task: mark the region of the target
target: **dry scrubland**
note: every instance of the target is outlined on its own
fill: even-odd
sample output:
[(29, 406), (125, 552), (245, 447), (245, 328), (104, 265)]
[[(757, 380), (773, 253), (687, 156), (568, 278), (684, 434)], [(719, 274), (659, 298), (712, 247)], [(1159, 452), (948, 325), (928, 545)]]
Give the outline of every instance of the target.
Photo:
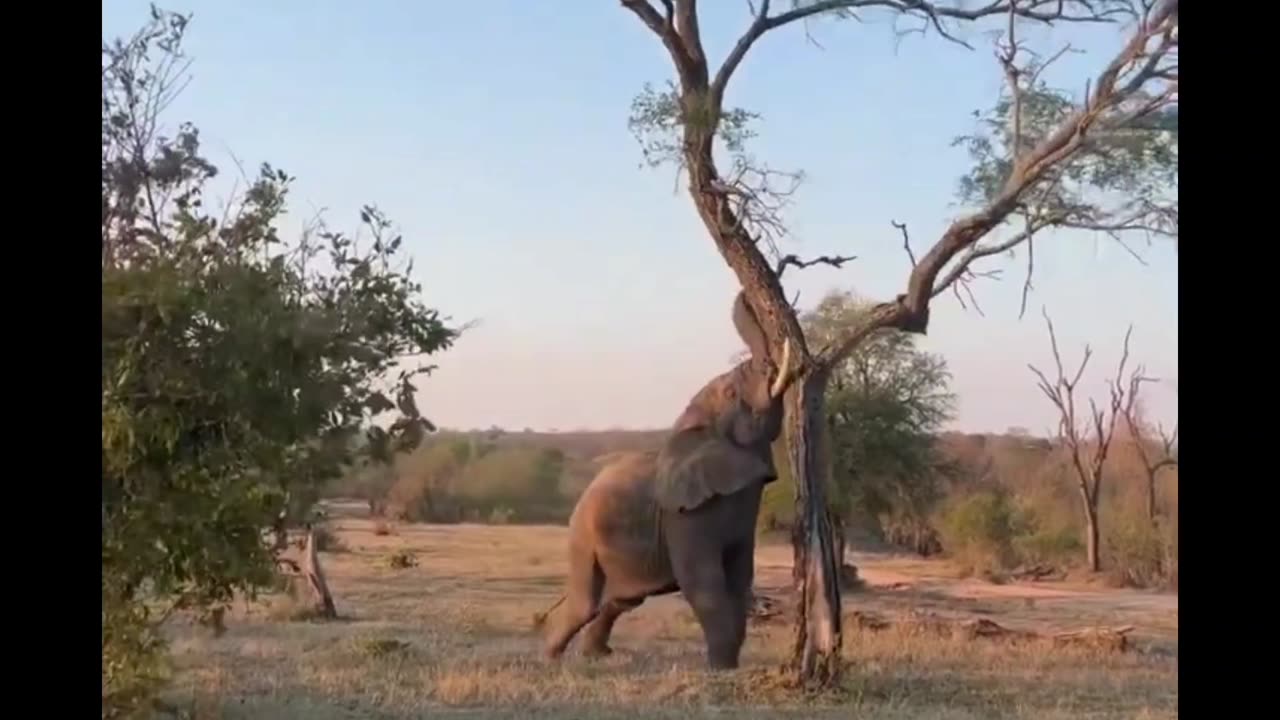
[[(287, 619), (293, 608), (285, 595), (235, 609), (221, 638), (200, 626), (178, 622), (172, 632), (177, 675), (167, 698), (183, 715), (198, 718), (398, 718), (431, 717), (681, 718), (691, 716), (969, 719), (988, 718), (1164, 718), (1177, 716), (1177, 597), (1173, 595), (1058, 583), (997, 585), (959, 577), (947, 563), (890, 556), (854, 556), (868, 588), (846, 595), (846, 612), (871, 612), (891, 619), (913, 609), (958, 618), (988, 618), (1010, 628), (1046, 631), (1094, 625), (1134, 625), (1134, 648), (1126, 653), (1056, 647), (1047, 641), (974, 640), (896, 629), (873, 632), (847, 627), (845, 656), (850, 664), (841, 694), (810, 698), (784, 687), (774, 672), (791, 647), (790, 618), (771, 618), (752, 623), (741, 670), (720, 675), (704, 672), (699, 628), (679, 597), (654, 599), (619, 622), (610, 658), (591, 662), (571, 652), (558, 667), (541, 661), (530, 617), (557, 597), (565, 569), (563, 527), (399, 525), (388, 536), (375, 533), (375, 523), (347, 506), (330, 523), (343, 548), (322, 555), (343, 621), (321, 623)], [(789, 574), (789, 548), (767, 543), (757, 553), (757, 591), (780, 599)], [(389, 558), (404, 551), (413, 554), (417, 566), (393, 570)]]

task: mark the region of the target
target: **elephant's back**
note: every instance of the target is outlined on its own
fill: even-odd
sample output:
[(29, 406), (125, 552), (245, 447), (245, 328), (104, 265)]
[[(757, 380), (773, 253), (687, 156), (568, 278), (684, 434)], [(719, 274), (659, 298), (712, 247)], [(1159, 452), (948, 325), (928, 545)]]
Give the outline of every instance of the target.
[(584, 490), (575, 508), (570, 524), (590, 522), (603, 515), (615, 514), (621, 507), (627, 507), (653, 500), (653, 484), (657, 465), (658, 453), (651, 451), (630, 451), (613, 455), (610, 460), (596, 475)]
[(589, 538), (598, 549), (618, 549), (638, 543), (648, 545), (657, 536), (657, 508), (654, 496), (654, 479), (657, 466), (657, 452), (632, 451), (615, 456), (596, 476), (583, 492), (570, 519), (570, 530), (574, 536)]

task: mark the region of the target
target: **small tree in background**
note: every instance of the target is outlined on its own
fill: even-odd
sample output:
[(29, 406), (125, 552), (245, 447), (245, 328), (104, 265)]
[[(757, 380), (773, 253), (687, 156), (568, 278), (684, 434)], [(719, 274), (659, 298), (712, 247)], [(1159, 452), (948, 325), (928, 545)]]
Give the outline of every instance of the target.
[[(826, 684), (838, 678), (842, 640), (838, 568), (826, 498), (831, 465), (823, 440), (826, 388), (835, 367), (881, 328), (920, 333), (927, 331), (931, 299), (950, 289), (968, 292), (974, 262), (1027, 243), (1027, 292), (1034, 260), (1030, 241), (1041, 231), (1059, 228), (1094, 229), (1122, 238), (1133, 233), (1176, 232), (1176, 175), (1162, 170), (1176, 166), (1178, 0), (998, 0), (976, 7), (918, 0), (793, 0), (782, 10), (767, 0), (751, 1), (749, 23), (717, 68), (705, 52), (697, 0), (621, 0), (623, 4), (665, 48), (677, 80), (661, 92), (648, 88), (633, 102), (631, 126), (651, 164), (674, 163), (687, 178), (689, 195), (707, 232), (740, 283), (776, 357), (786, 341), (794, 359), (794, 381), (787, 394), (784, 436), (796, 494), (797, 542), (803, 577), (791, 667), (800, 682)], [(930, 249), (917, 259), (905, 224), (895, 223), (912, 264), (902, 295), (874, 306), (860, 324), (833, 341), (811, 347), (780, 281), (785, 268), (823, 263), (839, 267), (854, 258), (830, 255), (807, 261), (778, 251), (777, 243), (787, 232), (781, 213), (801, 176), (764, 165), (745, 151), (755, 113), (725, 105), (729, 83), (753, 47), (769, 32), (818, 16), (861, 19), (859, 13), (876, 9), (921, 23), (920, 31), (931, 30), (954, 42), (966, 44), (953, 33), (956, 24), (988, 18), (1008, 18), (997, 53), (1007, 90), (982, 130), (968, 140), (976, 167), (960, 190), (973, 210), (952, 222)], [(1033, 56), (1015, 38), (1019, 18), (1042, 23), (1127, 21), (1129, 37), (1078, 96), (1052, 90), (1042, 80), (1042, 71), (1063, 53)], [(729, 169), (724, 172), (717, 150), (729, 156)]]
[[(275, 583), (275, 547), (262, 536), (293, 502), (307, 506), (321, 484), (352, 462), (353, 437), (367, 427), (371, 453), (384, 459), (397, 449), (412, 448), (432, 427), (415, 407), (413, 378), (431, 367), (411, 367), (412, 358), (447, 349), (458, 334), (420, 301), (421, 289), (399, 259), (401, 240), (373, 207), (362, 210), (365, 238), (353, 238), (315, 225), (298, 245), (285, 245), (277, 235), (291, 178), (265, 164), (228, 206), (216, 214), (205, 205), (206, 187), (218, 170), (200, 154), (199, 132), (187, 123), (166, 132), (161, 113), (183, 87), (187, 62), (180, 48), (188, 18), (152, 8), (150, 20), (135, 36), (102, 45), (102, 591), (103, 715), (116, 718), (142, 706), (164, 677), (160, 624), (176, 609), (219, 615), (237, 592), (250, 595)], [(371, 420), (392, 411), (399, 415), (385, 431)], [(382, 385), (395, 376), (394, 390)]]
[(1038, 387), (1059, 412), (1058, 442), (1067, 453), (1078, 487), (1085, 521), (1087, 566), (1091, 572), (1099, 572), (1101, 568), (1101, 548), (1099, 524), (1099, 508), (1106, 465), (1118, 420), (1124, 412), (1131, 389), (1136, 388), (1141, 381), (1140, 369), (1133, 377), (1138, 379), (1128, 386), (1124, 382), (1124, 375), (1129, 356), (1129, 344), (1132, 327), (1125, 333), (1122, 355), (1114, 378), (1109, 385), (1109, 404), (1101, 409), (1093, 399), (1089, 399), (1089, 418), (1081, 418), (1077, 405), (1076, 390), (1092, 355), (1092, 350), (1086, 344), (1079, 367), (1069, 378), (1065, 372), (1052, 322), (1046, 312), (1045, 316), (1057, 375), (1053, 381), (1033, 365), (1028, 366), (1038, 379)]
[[(917, 350), (913, 335), (883, 331), (876, 333), (833, 368), (826, 394), (827, 428), (832, 460), (832, 506), (838, 558), (842, 556), (843, 523), (853, 512), (876, 526), (872, 530), (896, 543), (905, 541), (919, 552), (927, 534), (927, 516), (940, 494), (939, 482), (944, 468), (935, 448), (935, 435), (953, 414), (955, 398), (947, 389), (949, 375), (942, 357)], [(845, 293), (830, 293), (800, 320), (810, 342), (827, 343), (860, 324), (873, 305)]]
[(1178, 426), (1176, 422), (1171, 431), (1167, 431), (1162, 424), (1157, 423), (1153, 428), (1145, 419), (1140, 399), (1141, 384), (1156, 381), (1152, 378), (1145, 377), (1143, 368), (1139, 367), (1130, 375), (1126, 403), (1122, 411), (1126, 426), (1144, 473), (1147, 519), (1154, 529), (1158, 519), (1157, 496), (1157, 480), (1161, 470), (1176, 468), (1178, 464)]

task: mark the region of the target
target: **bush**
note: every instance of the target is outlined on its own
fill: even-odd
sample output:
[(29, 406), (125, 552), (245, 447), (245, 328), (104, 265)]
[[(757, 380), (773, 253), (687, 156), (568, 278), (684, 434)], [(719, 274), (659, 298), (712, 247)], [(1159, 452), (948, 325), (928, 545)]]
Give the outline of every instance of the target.
[(1075, 563), (1082, 555), (1084, 546), (1077, 528), (1063, 527), (1056, 530), (1039, 530), (1015, 537), (1013, 543), (1014, 548), (1021, 564), (1062, 566)]
[(456, 448), (449, 442), (433, 442), (408, 455), (397, 459), (396, 468), (397, 476), (387, 495), (386, 504), (388, 516), (413, 522), (443, 519), (448, 490), (462, 470), (463, 463)]
[(943, 510), (938, 524), (943, 550), (968, 573), (995, 573), (1015, 566), (1017, 558), (1013, 548), (1013, 540), (1018, 530), (1014, 510), (1005, 493), (994, 490), (984, 490), (959, 498)]
[(1153, 527), (1147, 519), (1133, 516), (1110, 523), (1103, 537), (1103, 564), (1108, 579), (1115, 584), (1140, 588), (1167, 587), (1176, 588), (1177, 580), (1176, 547), (1171, 547), (1167, 535), (1159, 525)]
[(165, 652), (165, 643), (158, 630), (150, 621), (146, 608), (120, 598), (119, 594), (104, 591), (102, 613), (102, 717), (114, 719), (135, 716), (146, 706), (149, 699), (161, 688), (168, 678), (169, 669)]
[(502, 506), (493, 508), (489, 515), (488, 520), (488, 524), (501, 525), (508, 524), (515, 515), (515, 511), (507, 506)]
[(320, 487), (351, 465), (356, 439), (369, 417), (400, 410), (392, 429), (369, 428), (367, 450), (377, 459), (414, 446), (432, 426), (413, 407), (415, 367), (400, 370), (394, 402), (378, 388), (408, 355), (430, 355), (450, 346), (457, 333), (420, 302), (421, 288), (408, 274), (386, 220), (371, 206), (361, 210), (362, 231), (374, 239), (357, 249), (350, 238), (321, 228), (302, 242), (286, 245), (278, 234), (292, 177), (265, 164), (247, 189), (224, 208), (206, 209), (204, 193), (218, 169), (202, 156), (198, 130), (186, 123), (158, 135), (166, 120), (156, 115), (183, 83), (181, 42), (188, 18), (153, 8), (149, 22), (128, 41), (102, 42), (101, 410), (102, 486), (103, 715), (116, 718), (141, 705), (162, 679), (158, 618), (147, 613), (148, 606), (177, 607), (203, 614), (271, 585), (276, 575), (274, 549), (263, 541), (263, 531), (311, 506)]

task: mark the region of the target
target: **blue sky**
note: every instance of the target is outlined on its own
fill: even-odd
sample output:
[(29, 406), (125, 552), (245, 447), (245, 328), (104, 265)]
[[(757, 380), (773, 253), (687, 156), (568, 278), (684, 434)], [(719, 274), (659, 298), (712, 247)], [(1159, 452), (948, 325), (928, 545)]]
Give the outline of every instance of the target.
[[(458, 320), (480, 323), (437, 361), (440, 369), (421, 385), (423, 410), (445, 427), (559, 428), (665, 427), (704, 381), (725, 369), (740, 346), (727, 317), (736, 282), (702, 228), (686, 194), (675, 191), (673, 170), (648, 170), (626, 125), (631, 100), (647, 81), (659, 86), (673, 74), (660, 43), (615, 0), (447, 2), (276, 2), (174, 0), (162, 7), (195, 14), (186, 39), (194, 81), (170, 109), (169, 120), (196, 122), (212, 160), (231, 172), (230, 152), (251, 170), (264, 160), (295, 175), (293, 223), (324, 207), (330, 224), (354, 230), (360, 204), (375, 203), (399, 226), (430, 304)], [(983, 26), (966, 32), (976, 51), (915, 34), (897, 42), (888, 22), (870, 17), (862, 24), (824, 21), (810, 26), (820, 50), (797, 25), (766, 35), (738, 71), (728, 101), (761, 113), (751, 151), (776, 167), (804, 170), (807, 178), (789, 212), (788, 252), (857, 254), (846, 268), (789, 271), (786, 284), (809, 307), (828, 289), (841, 288), (885, 299), (902, 290), (910, 266), (890, 221), (907, 222), (919, 254), (960, 211), (953, 192), (967, 159), (950, 139), (973, 128), (972, 111), (990, 105), (1002, 82)], [(921, 347), (946, 357), (960, 401), (954, 427), (974, 431), (1020, 426), (1044, 432), (1057, 420), (1026, 366), (1052, 364), (1040, 306), (1048, 307), (1067, 361), (1076, 362), (1086, 342), (1096, 350), (1082, 389), (1102, 398), (1127, 325), (1133, 324), (1132, 354), (1160, 379), (1177, 379), (1177, 252), (1171, 244), (1141, 247), (1146, 267), (1104, 237), (1062, 234), (1038, 243), (1034, 292), (1025, 319), (1018, 320), (1021, 260), (991, 259), (1007, 276), (976, 288), (986, 317), (940, 297)], [(1053, 50), (1066, 41), (1087, 51), (1055, 64), (1053, 81), (1080, 88), (1120, 38), (1113, 28), (1025, 32), (1036, 48)], [(708, 54), (718, 62), (748, 21), (746, 1), (702, 2), (702, 23)], [(146, 17), (146, 1), (104, 0), (104, 37), (131, 33)], [(1176, 384), (1148, 388), (1146, 404), (1159, 420), (1176, 419)]]

